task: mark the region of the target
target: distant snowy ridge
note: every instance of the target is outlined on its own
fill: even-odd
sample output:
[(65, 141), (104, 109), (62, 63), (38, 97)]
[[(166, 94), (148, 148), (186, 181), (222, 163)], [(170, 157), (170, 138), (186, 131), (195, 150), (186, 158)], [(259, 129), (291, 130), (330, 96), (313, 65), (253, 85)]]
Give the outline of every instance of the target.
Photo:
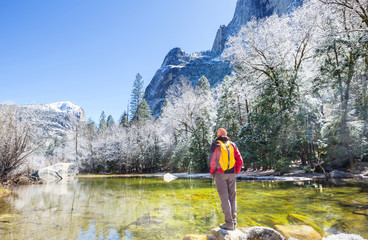
[(27, 116), (32, 119), (30, 119), (34, 126), (39, 127), (45, 131), (48, 135), (53, 136), (62, 136), (68, 132), (74, 129), (81, 122), (85, 122), (86, 118), (84, 110), (79, 106), (67, 101), (63, 102), (59, 102), (46, 104), (34, 104), (20, 105), (19, 108), (23, 111), (27, 112)]

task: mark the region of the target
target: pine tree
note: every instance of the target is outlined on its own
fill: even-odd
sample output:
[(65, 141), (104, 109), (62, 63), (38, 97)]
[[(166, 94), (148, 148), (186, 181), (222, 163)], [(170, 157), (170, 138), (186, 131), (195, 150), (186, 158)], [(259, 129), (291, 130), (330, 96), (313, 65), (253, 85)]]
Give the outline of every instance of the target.
[(109, 115), (107, 119), (106, 125), (107, 123), (107, 128), (113, 127), (115, 124), (115, 122), (112, 116), (113, 115)]
[(134, 82), (132, 91), (131, 95), (130, 108), (130, 119), (133, 119), (135, 116), (139, 106), (140, 106), (143, 99), (144, 95), (143, 87), (144, 83), (142, 79), (142, 76), (138, 73)]
[(152, 116), (151, 117), (151, 112), (149, 106), (146, 101), (147, 100), (143, 99), (138, 107), (133, 119), (131, 120), (134, 122), (144, 122), (150, 120)]
[(128, 115), (127, 111), (124, 111), (124, 112), (120, 118), (119, 125), (123, 127), (128, 127), (129, 125)]
[(107, 127), (106, 116), (104, 111), (103, 110), (100, 116), (100, 119), (98, 129), (100, 132), (104, 131)]

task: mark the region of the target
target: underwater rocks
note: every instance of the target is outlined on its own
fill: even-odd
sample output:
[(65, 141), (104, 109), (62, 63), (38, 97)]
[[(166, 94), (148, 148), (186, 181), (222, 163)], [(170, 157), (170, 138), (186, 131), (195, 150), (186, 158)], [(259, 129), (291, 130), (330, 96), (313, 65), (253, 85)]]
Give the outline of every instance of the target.
[(290, 223), (295, 224), (300, 224), (307, 225), (311, 227), (316, 231), (322, 236), (326, 236), (326, 235), (325, 231), (321, 228), (311, 219), (305, 216), (297, 214), (288, 214), (287, 220), (288, 219)]
[(356, 214), (364, 215), (368, 216), (368, 209), (364, 210), (359, 210), (353, 212)]
[(322, 236), (316, 231), (311, 227), (307, 225), (274, 225), (275, 229), (283, 235), (286, 239), (290, 239), (290, 238), (294, 239), (305, 240), (321, 240)]
[(188, 235), (183, 238), (183, 240), (211, 240), (211, 236), (207, 235), (196, 235), (190, 234), (192, 235)]
[(350, 201), (345, 201), (339, 203), (344, 206), (345, 206), (361, 208), (365, 208), (368, 207), (368, 198), (357, 198), (359, 199), (355, 199)]
[(346, 216), (331, 227), (332, 230), (335, 230), (339, 232), (350, 233), (358, 234), (364, 238), (368, 238), (368, 230), (367, 232), (368, 226), (368, 221), (366, 216), (365, 215), (357, 214), (352, 214), (347, 216)]

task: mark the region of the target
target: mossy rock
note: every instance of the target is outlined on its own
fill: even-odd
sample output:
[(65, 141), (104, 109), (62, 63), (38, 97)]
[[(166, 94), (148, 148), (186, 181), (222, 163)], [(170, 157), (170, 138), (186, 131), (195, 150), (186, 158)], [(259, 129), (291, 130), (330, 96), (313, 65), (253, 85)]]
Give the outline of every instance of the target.
[(364, 238), (368, 238), (368, 230), (367, 232), (368, 226), (368, 221), (366, 216), (364, 215), (356, 214), (352, 214), (347, 216), (346, 216), (331, 227), (334, 230), (338, 230), (336, 231), (343, 232), (353, 234), (357, 234), (363, 237)]
[(212, 239), (211, 236), (207, 235), (195, 235), (191, 234), (186, 236), (182, 239), (185, 240), (208, 240)]
[(12, 192), (11, 191), (7, 189), (1, 189), (0, 187), (0, 198), (8, 195)]
[(317, 225), (313, 220), (305, 216), (297, 214), (288, 214), (287, 220), (288, 219), (290, 223), (295, 224), (307, 225), (311, 227), (320, 234), (321, 234), (321, 236), (325, 237), (327, 236), (324, 230)]
[(316, 231), (311, 227), (306, 225), (275, 225), (275, 227), (274, 227), (277, 231), (281, 233), (281, 235), (287, 239), (291, 239), (289, 238), (300, 240), (322, 240), (322, 236)]

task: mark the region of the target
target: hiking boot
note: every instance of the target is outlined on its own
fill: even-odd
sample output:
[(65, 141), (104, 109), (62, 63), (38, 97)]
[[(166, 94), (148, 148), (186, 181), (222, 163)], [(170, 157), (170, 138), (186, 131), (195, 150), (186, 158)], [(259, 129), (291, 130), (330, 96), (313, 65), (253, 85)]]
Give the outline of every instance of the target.
[(229, 230), (234, 230), (234, 227), (230, 227), (225, 224), (218, 226), (222, 229)]

